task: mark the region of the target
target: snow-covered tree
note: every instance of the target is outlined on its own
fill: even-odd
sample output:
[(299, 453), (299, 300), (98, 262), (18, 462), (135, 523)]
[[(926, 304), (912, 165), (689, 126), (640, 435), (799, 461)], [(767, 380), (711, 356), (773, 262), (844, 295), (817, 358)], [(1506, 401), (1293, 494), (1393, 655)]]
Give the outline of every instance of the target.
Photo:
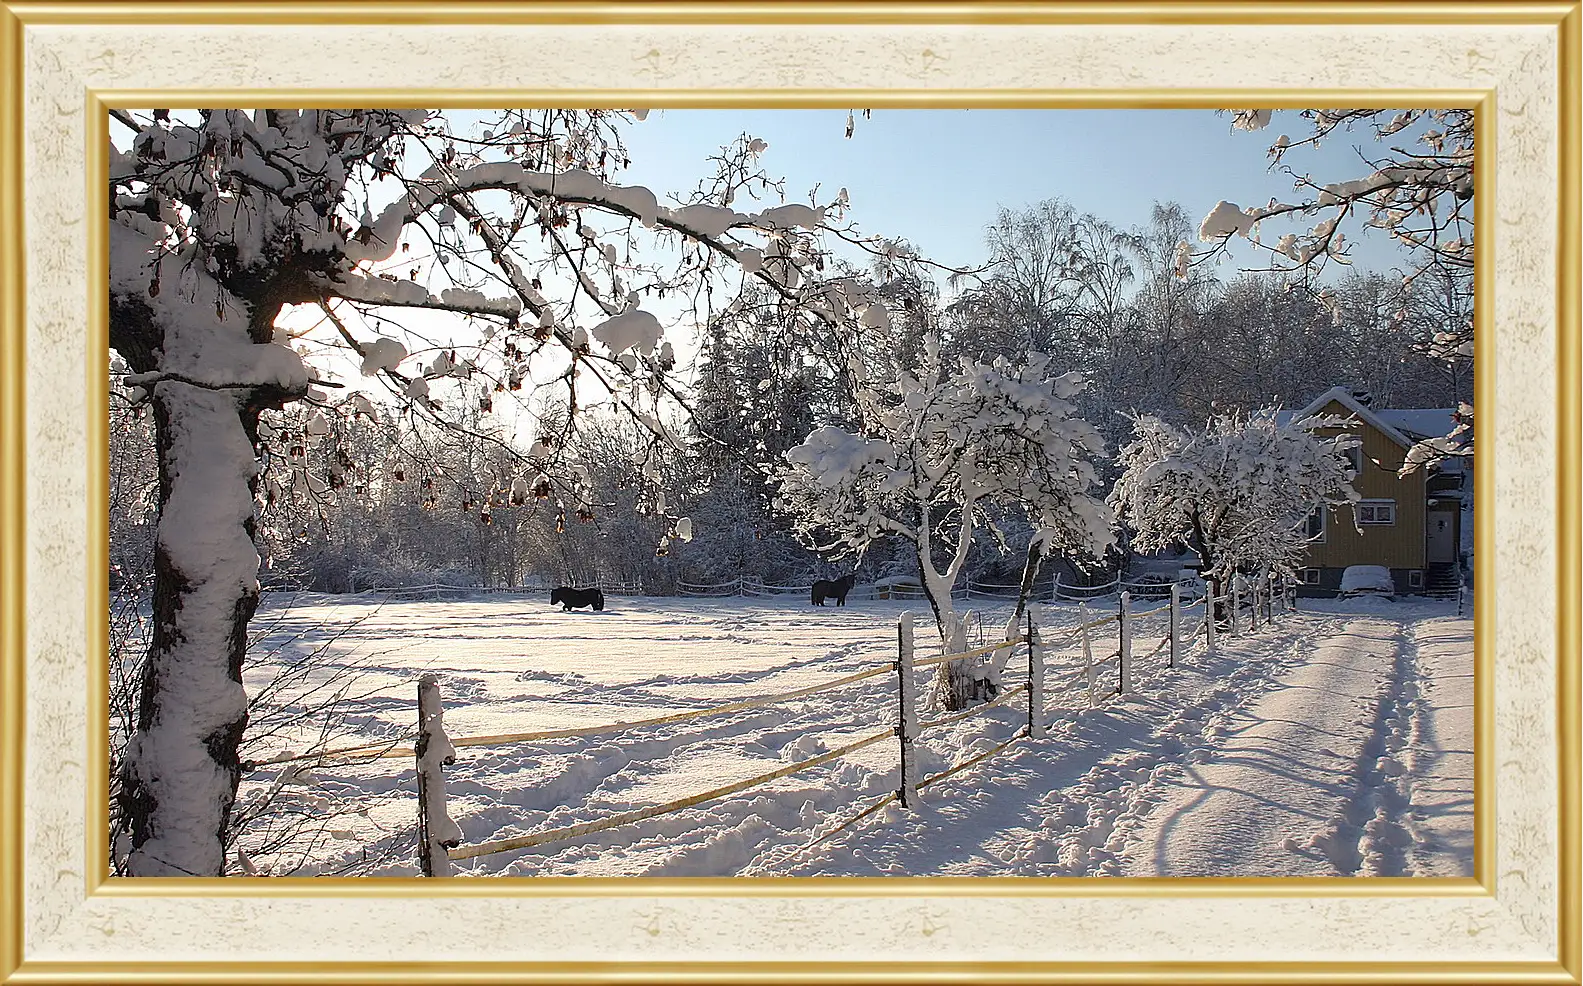
[[(942, 362), (938, 335), (925, 335), (921, 366), (890, 377), (871, 377), (868, 366), (856, 358), (850, 367), (861, 429), (855, 432), (828, 425), (814, 430), (801, 445), (787, 452), (780, 501), (797, 519), (798, 534), (813, 548), (830, 557), (860, 552), (879, 538), (898, 537), (910, 545), (941, 637), (948, 648), (959, 648), (963, 632), (950, 595), (979, 530), (998, 536), (989, 507), (1018, 506), (1035, 522), (1042, 548), (1077, 555), (1099, 554), (1111, 543), (1110, 510), (1089, 492), (1097, 484), (1093, 459), (1102, 454), (1102, 440), (1092, 425), (1075, 415), (1073, 401), (1085, 386), (1079, 374), (1054, 374), (1047, 357), (1033, 352), (1017, 366), (1001, 357), (988, 364), (963, 358), (953, 367)], [(971, 701), (972, 681), (963, 661), (942, 665), (938, 692), (948, 708), (962, 708)]]
[(1134, 422), (1134, 438), (1118, 455), (1123, 471), (1108, 500), (1121, 522), (1132, 531), (1132, 547), (1143, 552), (1184, 545), (1199, 552), (1206, 575), (1224, 578), (1238, 571), (1266, 568), (1290, 573), (1301, 560), (1308, 538), (1304, 522), (1317, 507), (1356, 501), (1344, 453), (1358, 441), (1345, 433), (1325, 438), (1315, 430), (1340, 423), (1320, 416), (1282, 425), (1273, 407), (1249, 415), (1219, 414), (1200, 429), (1177, 428), (1153, 416), (1138, 416)]
[[(1347, 227), (1378, 229), (1405, 248), (1404, 286), (1425, 279), (1438, 281), (1453, 298), (1442, 324), (1435, 326), (1428, 349), (1444, 360), (1465, 364), (1473, 359), (1473, 299), (1475, 196), (1475, 113), (1469, 108), (1391, 110), (1367, 109), (1302, 110), (1300, 131), (1280, 134), (1269, 146), (1270, 165), (1293, 177), (1294, 200), (1244, 208), (1222, 199), (1202, 221), (1198, 238), (1214, 246), (1194, 259), (1185, 240), (1181, 247), (1182, 271), (1220, 253), (1233, 236), (1247, 237), (1268, 254), (1270, 269), (1309, 284), (1332, 263), (1348, 264)], [(1286, 159), (1301, 148), (1344, 139), (1351, 133), (1367, 134), (1368, 142), (1357, 147), (1361, 173), (1327, 180), (1294, 170)], [(1406, 471), (1449, 454), (1472, 454), (1471, 436), (1426, 445), (1402, 469)], [(1271, 126), (1275, 110), (1244, 110), (1235, 112), (1233, 128), (1251, 132)], [(1301, 220), (1304, 227), (1278, 235), (1265, 224), (1283, 217)], [(1329, 288), (1319, 288), (1316, 294), (1327, 301), (1334, 297)]]
[[(112, 112), (132, 137), (111, 151), (110, 341), (153, 410), (160, 479), (153, 636), (142, 677), (137, 723), (124, 757), (119, 799), (132, 835), (127, 871), (134, 875), (219, 875), (224, 869), (222, 840), (240, 775), (237, 748), (248, 718), (240, 674), (259, 589), (255, 515), (260, 503), (260, 414), (303, 400), (329, 414), (367, 412), (366, 388), (383, 391), (440, 425), (463, 403), (482, 407), (543, 383), (561, 388), (569, 409), (608, 400), (668, 440), (658, 403), (675, 391), (663, 320), (704, 325), (711, 291), (754, 279), (789, 303), (841, 321), (860, 292), (825, 289), (807, 244), (825, 222), (825, 207), (792, 203), (739, 211), (762, 188), (753, 184), (762, 141), (743, 141), (724, 155), (732, 164), (686, 198), (664, 206), (652, 190), (615, 181), (627, 158), (618, 128), (633, 116), (615, 111), (509, 110), (463, 126), (424, 110), (210, 110), (185, 114)], [(562, 447), (541, 437), (521, 455), (524, 477), (541, 476), (571, 501), (585, 494), (582, 477), (562, 467)], [(516, 432), (532, 436), (531, 416), (524, 410)], [(666, 313), (664, 297), (686, 314)]]

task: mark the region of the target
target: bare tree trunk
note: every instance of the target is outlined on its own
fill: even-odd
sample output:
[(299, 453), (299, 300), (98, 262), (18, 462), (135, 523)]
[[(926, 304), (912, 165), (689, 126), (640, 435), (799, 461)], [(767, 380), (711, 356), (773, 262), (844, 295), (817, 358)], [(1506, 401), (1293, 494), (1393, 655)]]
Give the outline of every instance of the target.
[(1025, 558), (1025, 564), (1020, 583), (1013, 624), (1020, 625), (1034, 584), (1041, 570), (1046, 554), (1043, 544), (1039, 541), (1035, 531), (1035, 538), (1031, 540)]
[(1207, 580), (1209, 601), (1206, 605), (1206, 614), (1209, 619), (1219, 621), (1225, 617), (1224, 606), (1216, 600), (1216, 593), (1214, 587), (1220, 580), (1211, 578), (1206, 574), (1213, 570), (1216, 560), (1210, 551), (1199, 511), (1194, 510), (1192, 514), (1193, 531), (1196, 549), (1200, 556), (1200, 572)]
[[(931, 607), (942, 642), (942, 653), (953, 653), (965, 650), (965, 628), (954, 610), (950, 593), (956, 573), (966, 552), (961, 542), (962, 538), (971, 539), (971, 530), (960, 530), (955, 560), (947, 572), (948, 578), (936, 575), (933, 564), (932, 515), (926, 505), (921, 513), (916, 549), (920, 583)], [(950, 711), (965, 709), (972, 703), (974, 690), (972, 670), (968, 660), (947, 661), (938, 665), (930, 696), (936, 705)]]
[[(1019, 585), (1019, 592), (1014, 612), (1006, 627), (1005, 639), (1010, 639), (1016, 635), (1024, 620), (1033, 586), (1040, 572), (1047, 553), (1045, 546), (1035, 537), (1029, 544), (1025, 557), (1025, 563)], [(990, 680), (994, 690), (999, 690), (1000, 676), (1012, 653), (1009, 648), (995, 653), (990, 669)]]
[(119, 798), (132, 835), (128, 871), (133, 876), (220, 876), (224, 870), (224, 834), (240, 776), (238, 748), (249, 717), (240, 671), (246, 651), (247, 627), (258, 601), (253, 492), (257, 478), (253, 444), (258, 412), (233, 391), (212, 391), (166, 380), (155, 387), (154, 404), (160, 471), (160, 520), (156, 559), (153, 637), (142, 675), (136, 726), (124, 756)]

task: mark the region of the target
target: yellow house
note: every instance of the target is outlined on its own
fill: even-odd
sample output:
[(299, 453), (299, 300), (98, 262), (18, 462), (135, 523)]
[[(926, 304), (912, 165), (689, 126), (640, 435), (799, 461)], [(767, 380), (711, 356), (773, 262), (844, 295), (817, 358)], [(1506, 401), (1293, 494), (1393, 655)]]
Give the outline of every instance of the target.
[(1343, 571), (1349, 566), (1368, 565), (1389, 568), (1398, 593), (1454, 594), (1462, 555), (1463, 502), (1471, 493), (1471, 461), (1460, 457), (1398, 476), (1407, 452), (1418, 440), (1447, 435), (1455, 426), (1452, 409), (1375, 409), (1348, 387), (1335, 387), (1321, 395), (1291, 418), (1297, 420), (1320, 413), (1349, 419), (1346, 429), (1322, 429), (1321, 434), (1335, 434), (1343, 430), (1356, 434), (1362, 444), (1348, 454), (1355, 474), (1351, 484), (1361, 498), (1356, 504), (1318, 511), (1307, 521), (1310, 545), (1302, 576), (1308, 594), (1328, 594), (1340, 588)]

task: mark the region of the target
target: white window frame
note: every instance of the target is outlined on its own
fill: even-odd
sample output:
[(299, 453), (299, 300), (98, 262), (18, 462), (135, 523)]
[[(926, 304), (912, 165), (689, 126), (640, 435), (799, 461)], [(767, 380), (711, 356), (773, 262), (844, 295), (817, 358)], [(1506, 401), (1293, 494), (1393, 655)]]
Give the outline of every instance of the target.
[[(1397, 506), (1395, 499), (1381, 499), (1363, 499), (1354, 506), (1358, 526), (1396, 526)], [(1388, 519), (1377, 519), (1380, 507), (1388, 508)], [(1370, 518), (1366, 519), (1364, 513), (1365, 508), (1369, 508)]]
[(1321, 544), (1326, 542), (1328, 533), (1328, 517), (1329, 509), (1328, 505), (1319, 505), (1303, 522), (1303, 526), (1306, 533), (1315, 513), (1319, 515), (1320, 523), (1320, 529), (1317, 535), (1309, 535), (1306, 543), (1315, 544)]
[(1302, 577), (1302, 583), (1305, 585), (1316, 586), (1320, 584), (1321, 578), (1321, 570), (1317, 568), (1308, 568), (1303, 570)]
[(1422, 588), (1424, 585), (1424, 572), (1420, 570), (1411, 570), (1408, 574), (1408, 583), (1410, 588)]
[(1346, 462), (1347, 468), (1353, 472), (1354, 476), (1361, 475), (1363, 462), (1363, 456), (1361, 444), (1347, 449), (1342, 453)]

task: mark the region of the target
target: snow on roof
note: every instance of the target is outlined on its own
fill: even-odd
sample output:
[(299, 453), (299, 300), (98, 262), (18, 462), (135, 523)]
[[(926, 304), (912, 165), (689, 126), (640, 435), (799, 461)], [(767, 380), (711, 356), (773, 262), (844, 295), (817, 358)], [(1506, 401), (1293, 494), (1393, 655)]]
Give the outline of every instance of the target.
[(1410, 437), (1421, 438), (1441, 437), (1448, 435), (1455, 426), (1453, 419), (1454, 409), (1381, 409), (1376, 411), (1377, 416)]
[(1349, 388), (1342, 386), (1336, 386), (1320, 395), (1304, 409), (1295, 412), (1293, 419), (1300, 420), (1317, 413), (1333, 401), (1340, 403), (1361, 420), (1371, 425), (1404, 448), (1410, 448), (1416, 443), (1393, 424), (1384, 419), (1381, 412), (1376, 412), (1358, 402)]

